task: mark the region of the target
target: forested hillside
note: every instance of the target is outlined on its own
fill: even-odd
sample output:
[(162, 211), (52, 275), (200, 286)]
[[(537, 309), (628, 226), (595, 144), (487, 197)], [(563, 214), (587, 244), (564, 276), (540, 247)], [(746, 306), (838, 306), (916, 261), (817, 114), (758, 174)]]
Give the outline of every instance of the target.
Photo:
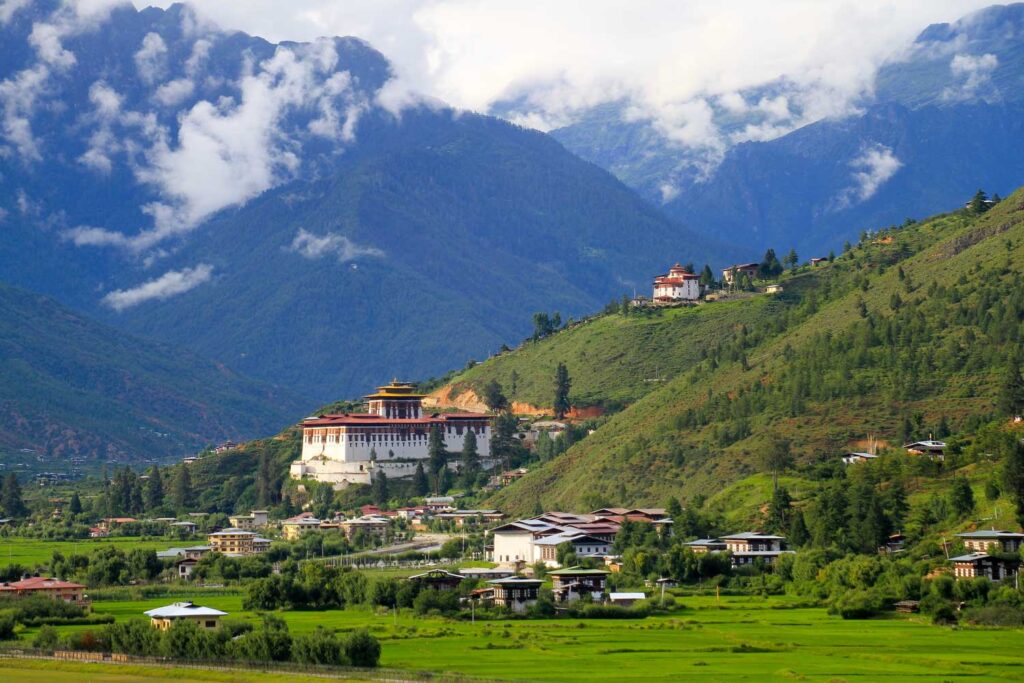
[(87, 460), (117, 460), (134, 463), (190, 454), (204, 446), (228, 439), (245, 439), (276, 431), (309, 407), (287, 391), (241, 376), (221, 365), (168, 345), (134, 337), (85, 318), (45, 297), (0, 283), (0, 454), (28, 448), (21, 460), (40, 456), (48, 468), (67, 468), (74, 456)]
[[(900, 440), (973, 429), (1010, 409), (999, 404), (1002, 380), (1022, 337), (1024, 290), (1019, 286), (1024, 260), (1024, 192), (1019, 191), (984, 214), (961, 210), (916, 224), (873, 232), (829, 265), (797, 267), (782, 276), (781, 306), (757, 324), (716, 327), (717, 339), (694, 351), (699, 360), (613, 417), (589, 437), (490, 500), (499, 507), (519, 510), (539, 499), (545, 508), (584, 508), (600, 501), (661, 505), (672, 494), (687, 499), (714, 492), (757, 471), (762, 454), (775, 439), (787, 439), (798, 462), (829, 458), (871, 437), (896, 445)], [(595, 372), (584, 359), (567, 359), (570, 374), (583, 377)], [(541, 344), (565, 343), (557, 338), (582, 332), (562, 332)], [(517, 353), (541, 353), (531, 348)]]

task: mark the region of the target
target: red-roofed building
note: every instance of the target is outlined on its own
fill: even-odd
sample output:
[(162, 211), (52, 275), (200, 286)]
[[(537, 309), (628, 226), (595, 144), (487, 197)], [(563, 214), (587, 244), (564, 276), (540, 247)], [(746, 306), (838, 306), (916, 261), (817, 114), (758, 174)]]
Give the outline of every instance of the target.
[(699, 276), (686, 271), (681, 265), (677, 263), (669, 269), (668, 273), (654, 278), (653, 289), (653, 301), (658, 302), (694, 301), (700, 298)]
[(414, 384), (395, 381), (366, 397), (367, 413), (328, 414), (308, 418), (302, 423), (303, 443), (301, 460), (293, 462), (290, 471), (293, 479), (308, 477), (342, 488), (352, 483), (369, 484), (376, 473), (384, 473), (390, 478), (410, 477), (415, 473), (417, 464), (429, 458), (428, 445), (431, 428), (439, 428), (449, 452), (461, 451), (466, 432), (474, 431), (482, 466), (490, 467), (490, 418), (487, 414), (469, 413), (440, 413), (422, 416), (422, 394), (416, 393)]
[(35, 595), (44, 595), (59, 600), (84, 606), (90, 604), (85, 594), (86, 587), (80, 584), (44, 577), (31, 577), (19, 581), (0, 584), (0, 595), (30, 596)]

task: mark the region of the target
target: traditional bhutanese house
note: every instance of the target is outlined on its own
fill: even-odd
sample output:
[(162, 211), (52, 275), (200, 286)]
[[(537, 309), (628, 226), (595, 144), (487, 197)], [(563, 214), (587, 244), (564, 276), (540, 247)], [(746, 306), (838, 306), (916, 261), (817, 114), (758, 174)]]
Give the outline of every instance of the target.
[(501, 486), (506, 487), (513, 483), (528, 473), (528, 468), (517, 468), (519, 469), (502, 472), (499, 476), (499, 481)]
[(199, 559), (203, 556), (213, 551), (213, 547), (208, 545), (203, 546), (194, 546), (185, 548), (184, 558), (188, 559)]
[(249, 514), (241, 515), (242, 514), (229, 516), (229, 521), (234, 528), (249, 530), (267, 526), (268, 522), (268, 511), (264, 510), (252, 510)]
[(823, 257), (814, 257), (816, 258), (811, 258), (809, 262), (811, 266), (816, 266), (820, 264), (824, 263), (828, 261), (828, 259)]
[(584, 595), (589, 595), (593, 600), (598, 601), (603, 597), (609, 571), (598, 569), (585, 569), (574, 565), (573, 567), (548, 572), (548, 576), (552, 578), (552, 590), (557, 602), (572, 602), (578, 600)]
[(98, 525), (101, 529), (109, 531), (118, 526), (129, 523), (133, 523), (137, 521), (135, 518), (127, 517), (109, 517), (101, 520)]
[(459, 569), (457, 573), (466, 579), (470, 579), (489, 580), (505, 578), (516, 575), (511, 569), (489, 568), (476, 568), (468, 567)]
[(719, 539), (708, 538), (704, 539), (699, 539), (682, 544), (696, 554), (703, 554), (711, 552), (724, 552), (727, 548), (727, 544)]
[(699, 299), (700, 293), (699, 276), (686, 271), (681, 265), (677, 263), (669, 269), (667, 274), (660, 275), (654, 278), (652, 300), (657, 303), (668, 303), (682, 301), (694, 301)]
[(373, 536), (382, 537), (386, 536), (391, 525), (390, 520), (384, 517), (368, 516), (340, 522), (339, 527), (350, 540), (358, 532), (362, 531)]
[(536, 603), (539, 591), (543, 581), (539, 579), (530, 579), (515, 576), (488, 581), (488, 585), (494, 589), (493, 603), (498, 606), (506, 607), (517, 613), (522, 613), (531, 605)]
[(534, 561), (541, 561), (548, 567), (558, 567), (557, 554), (558, 546), (564, 543), (569, 543), (577, 557), (587, 557), (604, 556), (611, 550), (611, 544), (607, 541), (571, 529), (566, 531), (536, 538), (533, 542), (534, 548)]
[(1019, 533), (1000, 530), (979, 530), (975, 531), (957, 534), (957, 537), (962, 539), (965, 547), (971, 551), (989, 553), (1018, 553), (1024, 540), (1024, 533)]
[(176, 560), (185, 556), (185, 548), (168, 548), (168, 549), (154, 552), (158, 560)]
[(779, 284), (770, 284), (765, 287), (765, 294), (774, 294), (783, 293), (784, 289), (783, 285)]
[(179, 578), (185, 580), (190, 579), (198, 563), (198, 559), (183, 558), (176, 561), (175, 564), (176, 570)]
[(642, 592), (613, 592), (609, 594), (608, 601), (609, 604), (625, 607), (631, 606), (638, 601), (646, 599), (646, 594)]
[(981, 552), (977, 552), (955, 557), (949, 559), (954, 568), (954, 574), (957, 579), (965, 578), (984, 577), (994, 581), (1000, 581), (1014, 576), (1019, 570), (1021, 562), (1019, 558), (1000, 556), (994, 556)]
[(877, 459), (879, 456), (875, 454), (864, 452), (850, 452), (843, 455), (842, 458), (843, 463), (847, 465), (858, 464)]
[(727, 536), (721, 538), (726, 544), (727, 550), (731, 552), (733, 566), (740, 566), (754, 563), (759, 560), (767, 564), (773, 564), (779, 555), (794, 552), (781, 549), (785, 541), (785, 537), (757, 532), (746, 532)]
[(468, 510), (458, 510), (436, 514), (435, 518), (439, 520), (452, 522), (455, 526), (460, 528), (470, 524), (488, 524), (502, 521), (506, 516), (499, 511), (494, 509), (470, 509)]
[(440, 512), (451, 511), (455, 509), (455, 498), (451, 496), (435, 496), (424, 498), (424, 505), (428, 512), (438, 513)]
[(919, 601), (913, 600), (904, 600), (895, 603), (895, 608), (898, 613), (907, 613), (905, 614), (916, 613), (919, 611)]
[(580, 531), (594, 538), (599, 539), (608, 543), (612, 543), (621, 526), (615, 523), (599, 521), (572, 525), (572, 528)]
[(220, 618), (227, 615), (227, 613), (216, 609), (196, 605), (188, 601), (176, 603), (144, 612), (145, 616), (150, 616), (152, 627), (162, 630), (167, 630), (178, 620), (189, 620), (195, 622), (200, 628), (207, 629), (217, 628)]
[(321, 525), (321, 520), (315, 517), (310, 513), (302, 513), (300, 515), (284, 520), (281, 525), (283, 537), (287, 540), (294, 540), (306, 533), (319, 530)]
[(519, 520), (498, 527), (492, 530), (493, 546), (492, 557), (494, 562), (501, 564), (508, 564), (520, 562), (532, 562), (534, 552), (533, 545), (534, 535), (546, 530), (553, 530), (556, 534), (561, 530), (552, 524), (535, 520)]
[(90, 603), (84, 592), (86, 588), (84, 585), (52, 578), (40, 577), (31, 577), (14, 582), (5, 582), (0, 585), (0, 595), (26, 596), (43, 595), (52, 599), (84, 606)]
[(909, 454), (920, 455), (927, 455), (939, 460), (943, 460), (946, 446), (945, 442), (930, 439), (906, 444), (903, 446)]
[(411, 582), (419, 585), (421, 589), (429, 589), (445, 591), (457, 590), (459, 585), (464, 579), (463, 575), (453, 573), (440, 569), (434, 569), (423, 573), (409, 576), (407, 580)]
[(269, 548), (269, 540), (259, 538), (255, 532), (231, 528), (211, 533), (208, 537), (208, 542), (212, 550), (230, 556), (241, 556), (257, 554)]
[(197, 530), (197, 523), (190, 521), (176, 521), (169, 524), (170, 527), (174, 529), (180, 529), (188, 534), (194, 534)]
[(108, 537), (111, 533), (106, 529), (96, 526), (89, 529), (89, 534), (90, 538), (99, 538)]
[(752, 280), (756, 277), (761, 264), (756, 263), (746, 263), (744, 264), (737, 264), (722, 270), (722, 281), (726, 284), (732, 284), (734, 279), (738, 279), (745, 274)]
[(906, 538), (903, 534), (898, 532), (890, 535), (887, 540), (885, 546), (885, 551), (890, 554), (903, 552)]
[(603, 558), (605, 565), (611, 573), (621, 573), (623, 566), (622, 557), (619, 555), (608, 555)]

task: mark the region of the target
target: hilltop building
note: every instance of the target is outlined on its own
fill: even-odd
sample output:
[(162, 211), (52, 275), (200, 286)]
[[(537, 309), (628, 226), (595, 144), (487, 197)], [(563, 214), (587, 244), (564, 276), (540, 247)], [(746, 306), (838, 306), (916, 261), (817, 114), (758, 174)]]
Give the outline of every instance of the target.
[(734, 279), (738, 280), (741, 276), (745, 274), (752, 280), (757, 276), (760, 267), (760, 263), (747, 263), (743, 264), (737, 264), (722, 270), (722, 281), (727, 285), (733, 285)]
[(440, 428), (447, 450), (454, 453), (461, 451), (466, 431), (475, 432), (482, 467), (490, 468), (490, 416), (477, 413), (454, 413), (423, 415), (422, 401), (425, 396), (416, 392), (414, 384), (394, 381), (365, 398), (368, 413), (330, 414), (307, 418), (302, 424), (303, 440), (301, 460), (293, 462), (290, 469), (291, 477), (297, 479), (308, 477), (343, 488), (350, 484), (370, 484), (373, 474), (384, 473), (390, 478), (412, 477), (418, 463), (429, 458), (429, 435), (433, 426)]
[(694, 301), (700, 298), (700, 291), (699, 276), (688, 272), (677, 262), (666, 274), (655, 277), (653, 284), (653, 301), (657, 303), (668, 303), (682, 301)]

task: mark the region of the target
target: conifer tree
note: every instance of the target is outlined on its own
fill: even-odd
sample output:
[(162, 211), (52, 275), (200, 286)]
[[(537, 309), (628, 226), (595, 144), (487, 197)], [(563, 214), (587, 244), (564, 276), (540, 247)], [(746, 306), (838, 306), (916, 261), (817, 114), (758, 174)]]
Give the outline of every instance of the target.
[(81, 500), (77, 491), (74, 491), (69, 504), (69, 513), (73, 515), (77, 515), (82, 513), (82, 505)]
[(559, 362), (556, 371), (554, 393), (555, 393), (553, 408), (558, 419), (563, 419), (569, 411), (571, 407), (569, 399), (569, 394), (571, 386), (571, 380), (566, 366), (563, 362)]
[(29, 512), (22, 499), (22, 493), (19, 482), (15, 473), (11, 472), (4, 478), (2, 486), (0, 489), (0, 508), (7, 517), (15, 518), (24, 516)]
[(444, 438), (439, 425), (433, 424), (430, 429), (428, 443), (429, 465), (431, 475), (436, 478), (441, 471), (446, 468), (448, 456), (445, 445)]
[(273, 468), (271, 463), (270, 454), (266, 451), (261, 451), (259, 458), (255, 481), (255, 492), (257, 505), (263, 508), (268, 507), (276, 502)]
[(183, 463), (178, 466), (176, 474), (172, 484), (171, 492), (172, 502), (176, 510), (181, 511), (187, 510), (192, 504), (193, 500), (193, 493), (191, 480), (187, 465)]
[(482, 391), (482, 400), (491, 412), (499, 412), (508, 408), (508, 400), (505, 395), (501, 384), (492, 379), (483, 386)]
[(468, 428), (464, 437), (462, 449), (462, 463), (464, 474), (470, 478), (476, 476), (480, 466), (477, 439), (475, 431), (471, 428)]
[(957, 517), (962, 517), (971, 513), (975, 507), (975, 502), (972, 489), (968, 481), (965, 477), (954, 477), (949, 495), (949, 500), (950, 508)]
[(1022, 378), (1019, 354), (1015, 349), (1009, 357), (1000, 388), (998, 400), (998, 407), (1001, 413), (1013, 417), (1019, 415), (1024, 411), (1024, 378)]
[(1005, 458), (1003, 466), (1003, 482), (1002, 489), (1016, 505), (1016, 515), (1018, 523), (1024, 526), (1024, 444), (1017, 441), (1009, 450)]
[(150, 471), (148, 479), (145, 486), (145, 498), (144, 502), (146, 510), (152, 510), (162, 506), (164, 498), (164, 491), (161, 471), (157, 465), (153, 465)]
[(390, 497), (386, 473), (381, 471), (373, 479), (372, 491), (373, 499), (376, 505), (383, 506), (387, 503)]
[(769, 506), (767, 525), (768, 529), (777, 533), (785, 533), (790, 523), (792, 498), (785, 487), (778, 487), (774, 490), (772, 499)]
[(429, 485), (426, 473), (425, 473), (422, 462), (419, 462), (414, 473), (413, 480), (413, 491), (416, 496), (425, 496), (429, 491)]
[(804, 517), (803, 511), (796, 509), (792, 511), (790, 525), (788, 530), (787, 539), (788, 544), (792, 547), (800, 547), (806, 544), (809, 539), (809, 534)]
[(699, 284), (703, 287), (707, 288), (712, 286), (714, 284), (715, 280), (713, 273), (709, 265), (705, 264), (700, 275)]

